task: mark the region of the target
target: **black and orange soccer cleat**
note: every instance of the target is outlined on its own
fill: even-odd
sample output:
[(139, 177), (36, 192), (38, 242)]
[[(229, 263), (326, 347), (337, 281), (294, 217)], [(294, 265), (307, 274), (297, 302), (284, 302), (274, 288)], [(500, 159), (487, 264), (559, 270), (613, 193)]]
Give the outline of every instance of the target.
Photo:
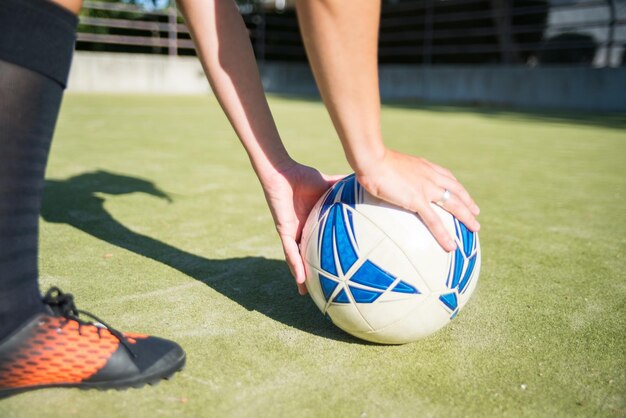
[[(44, 302), (49, 309), (48, 313), (38, 314), (6, 338), (0, 342), (0, 398), (28, 390), (51, 387), (110, 388), (120, 389), (153, 384), (172, 375), (183, 368), (185, 361), (185, 353), (179, 345), (171, 341), (146, 335), (122, 333), (108, 326), (92, 314), (76, 309), (72, 295), (63, 293), (57, 288), (51, 288), (44, 297)], [(96, 322), (85, 322), (78, 314), (93, 318)]]

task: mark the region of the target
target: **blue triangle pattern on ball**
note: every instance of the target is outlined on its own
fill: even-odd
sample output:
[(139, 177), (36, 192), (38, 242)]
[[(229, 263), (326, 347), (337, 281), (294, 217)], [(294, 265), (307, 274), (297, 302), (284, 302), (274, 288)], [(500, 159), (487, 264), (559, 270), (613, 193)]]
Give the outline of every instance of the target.
[(458, 305), (458, 301), (457, 296), (455, 292), (451, 292), (453, 293), (442, 294), (439, 298), (449, 309), (453, 311), (457, 309)]
[(348, 205), (353, 208), (355, 207), (357, 198), (358, 190), (360, 186), (356, 179), (355, 175), (353, 174), (342, 180), (344, 184), (342, 190), (341, 198), (341, 202)]
[(418, 294), (420, 293), (417, 289), (410, 285), (402, 281), (401, 281), (391, 290), (394, 292), (401, 293), (414, 294)]
[[(451, 280), (450, 288), (456, 288), (461, 280), (461, 277), (463, 273), (464, 263), (464, 258), (461, 250), (458, 246), (454, 253), (453, 253), (450, 270)], [(450, 282), (450, 279), (447, 281)]]
[[(331, 207), (323, 228), (320, 255), (321, 268), (325, 271), (333, 275), (338, 276), (338, 266), (341, 270), (342, 275), (346, 273), (358, 259), (357, 251), (352, 242), (344, 216), (342, 204), (336, 203)], [(335, 261), (335, 248), (339, 262), (339, 267)]]
[(333, 204), (335, 203), (336, 197), (339, 191), (339, 186), (338, 188), (336, 184), (334, 187), (332, 187), (325, 198), (319, 213), (319, 219), (323, 218), (322, 217)]
[(353, 286), (349, 286), (350, 291), (352, 295), (356, 302), (361, 303), (371, 303), (375, 301), (382, 293), (363, 289), (354, 287)]
[[(337, 182), (330, 190), (324, 200), (320, 209), (319, 220), (333, 204), (340, 202), (354, 208), (361, 195), (361, 186), (356, 180), (355, 174), (352, 174)], [(341, 195), (339, 199), (337, 198), (341, 190)]]
[[(354, 224), (352, 210), (362, 198), (362, 190), (354, 175), (350, 175), (337, 183), (325, 197), (320, 214), (320, 219), (326, 214), (323, 224), (319, 229), (320, 253), (320, 265), (322, 272), (326, 272), (329, 277), (320, 274), (319, 278), (322, 290), (327, 301), (331, 298), (339, 284), (339, 278), (344, 277), (359, 259), (358, 248), (354, 231)], [(416, 288), (403, 281), (399, 281), (391, 274), (369, 260), (365, 260), (361, 266), (355, 271), (344, 286), (331, 302), (348, 304), (350, 300), (346, 291), (348, 287), (355, 302), (360, 303), (372, 303), (393, 285), (392, 292), (410, 294), (421, 294)], [(350, 282), (358, 283), (359, 287), (349, 286)]]
[(460, 292), (464, 292), (469, 282), (475, 266), (476, 260), (477, 255), (473, 255), (468, 261), (468, 265), (464, 276), (460, 283), (458, 288)]
[(449, 309), (453, 312), (450, 319), (454, 318), (458, 310), (458, 293), (462, 293), (467, 289), (473, 275), (477, 260), (477, 255), (476, 251), (477, 245), (477, 234), (471, 231), (461, 222), (454, 217), (455, 234), (459, 244), (456, 249), (452, 254), (448, 275), (446, 283), (449, 289), (455, 291), (450, 293), (444, 294), (439, 297), (440, 301)]
[(331, 210), (333, 217), (333, 224), (335, 244), (338, 253), (341, 270), (345, 274), (354, 264), (358, 259), (357, 251), (352, 242), (344, 216), (342, 205), (336, 205), (331, 208)]
[(347, 296), (345, 289), (342, 289), (332, 302), (341, 303), (348, 303), (350, 302)]
[(451, 289), (458, 289), (459, 292), (464, 292), (469, 283), (473, 273), (477, 259), (477, 255), (475, 252), (477, 244), (476, 233), (472, 232), (462, 223), (454, 218), (456, 236), (460, 243), (452, 255), (451, 265), (448, 273), (447, 286)]
[(396, 278), (367, 259), (356, 272), (352, 276), (349, 280), (360, 284), (378, 289), (385, 290), (395, 281)]
[(327, 301), (331, 296), (336, 287), (337, 287), (338, 283), (320, 274), (319, 275), (319, 279), (322, 290)]

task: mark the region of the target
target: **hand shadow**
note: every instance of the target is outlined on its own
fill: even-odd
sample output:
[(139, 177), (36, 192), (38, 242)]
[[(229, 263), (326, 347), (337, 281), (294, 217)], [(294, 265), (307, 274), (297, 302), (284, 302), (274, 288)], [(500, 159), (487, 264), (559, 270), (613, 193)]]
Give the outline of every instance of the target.
[(171, 201), (170, 197), (149, 181), (133, 177), (102, 171), (81, 174), (64, 180), (46, 180), (41, 216), (45, 221), (70, 225), (96, 238), (164, 264), (202, 282), (249, 310), (255, 310), (273, 319), (306, 332), (332, 339), (353, 343), (359, 341), (342, 332), (321, 315), (311, 300), (298, 295), (285, 262), (258, 257), (246, 257), (221, 260), (212, 260), (187, 252), (155, 239), (130, 230), (114, 218), (104, 207), (105, 199), (100, 194), (118, 195), (141, 192)]

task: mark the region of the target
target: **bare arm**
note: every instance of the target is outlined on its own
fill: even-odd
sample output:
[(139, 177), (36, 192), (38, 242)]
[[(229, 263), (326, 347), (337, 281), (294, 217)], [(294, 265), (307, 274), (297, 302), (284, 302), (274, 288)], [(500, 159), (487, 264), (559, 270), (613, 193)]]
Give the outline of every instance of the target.
[(281, 140), (265, 97), (247, 30), (233, 0), (177, 0), (190, 27), (197, 51), (212, 88), (244, 147), (260, 181), (278, 232), (289, 268), (294, 276), (301, 294), (306, 294), (304, 267), (298, 247), (303, 226), (311, 209), (322, 194), (336, 181), (337, 177), (327, 177), (314, 169), (300, 164), (290, 158)]
[(382, 158), (385, 151), (382, 139), (380, 120), (380, 100), (378, 86), (377, 47), (380, 6), (380, 1), (344, 0), (299, 0), (297, 4), (299, 21), (309, 60), (322, 96), (341, 141), (350, 165), (357, 173), (367, 168), (372, 161)]
[(177, 0), (189, 26), (202, 64), (214, 92), (249, 156), (256, 173), (262, 181), (282, 166), (290, 163), (290, 158), (280, 138), (265, 97), (246, 27), (233, 0)]
[(446, 189), (453, 193), (443, 207), (456, 216), (470, 228), (475, 231), (481, 228), (475, 218), (479, 210), (465, 189), (448, 170), (424, 159), (410, 156), (387, 149), (383, 142), (380, 124), (380, 100), (378, 82), (377, 50), (380, 7), (380, 1), (346, 0), (297, 0), (298, 15), (308, 56), (320, 91), (342, 143), (347, 159), (365, 188), (374, 195), (419, 214), (442, 246), (449, 251), (455, 249), (455, 243), (432, 208), (430, 204), (441, 199)]

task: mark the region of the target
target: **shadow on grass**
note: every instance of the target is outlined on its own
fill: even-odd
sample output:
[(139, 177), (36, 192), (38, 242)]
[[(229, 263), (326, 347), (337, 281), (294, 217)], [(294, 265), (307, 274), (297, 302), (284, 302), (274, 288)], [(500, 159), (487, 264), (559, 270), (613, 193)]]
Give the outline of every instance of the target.
[[(482, 116), (489, 119), (516, 122), (537, 122), (557, 124), (565, 124), (582, 125), (621, 130), (626, 129), (626, 113), (609, 113), (574, 111), (561, 111), (550, 109), (524, 109), (493, 105), (448, 105), (428, 103), (414, 100), (383, 100), (382, 105), (383, 109), (403, 109), (416, 110), (425, 112), (457, 114), (463, 113)], [(269, 96), (285, 100), (302, 101), (321, 104), (321, 98), (311, 95), (303, 95), (272, 93)]]
[(246, 257), (221, 260), (211, 260), (185, 251), (145, 235), (132, 231), (114, 218), (104, 207), (105, 199), (100, 194), (119, 195), (133, 193), (144, 193), (170, 201), (170, 197), (149, 181), (133, 177), (102, 171), (81, 174), (64, 180), (47, 180), (42, 209), (42, 216), (47, 222), (67, 224), (104, 241), (169, 266), (209, 286), (249, 310), (255, 310), (275, 320), (309, 333), (349, 343), (363, 343), (338, 329), (322, 316), (311, 300), (298, 295), (285, 262), (258, 257)]

